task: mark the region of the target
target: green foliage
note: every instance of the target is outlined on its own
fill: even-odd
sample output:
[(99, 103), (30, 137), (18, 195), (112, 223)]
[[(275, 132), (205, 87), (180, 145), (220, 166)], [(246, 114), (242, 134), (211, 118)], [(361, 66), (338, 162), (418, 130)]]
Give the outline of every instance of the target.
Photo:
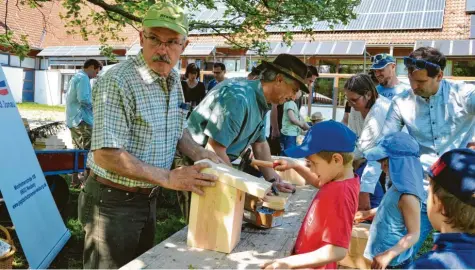
[(33, 110), (50, 111), (61, 112), (65, 112), (65, 106), (54, 106), (29, 102), (25, 102), (23, 103), (17, 103), (17, 106), (19, 110)]
[(9, 50), (14, 54), (19, 56), (20, 57), (20, 61), (24, 61), (23, 60), (29, 52), (30, 48), (28, 44), (27, 36), (26, 35), (22, 35), (18, 38), (20, 39), (14, 37), (14, 33), (11, 31), (6, 31), (6, 33), (4, 34), (0, 34), (0, 46)]
[[(190, 30), (197, 29), (213, 35), (220, 35), (226, 38), (227, 42), (235, 48), (245, 48), (255, 50), (262, 55), (266, 50), (266, 41), (269, 36), (265, 29), (270, 26), (277, 26), (283, 29), (282, 40), (288, 44), (292, 41), (293, 33), (289, 30), (294, 27), (299, 27), (312, 39), (312, 27), (315, 20), (326, 21), (333, 25), (340, 23), (346, 24), (357, 16), (352, 10), (361, 2), (359, 0), (243, 0), (170, 0), (185, 8), (191, 14), (204, 9), (217, 9), (219, 5), (224, 5), (225, 11), (223, 16), (214, 20), (198, 20), (194, 17), (190, 17)], [(139, 1), (117, 0), (65, 0), (61, 2), (67, 11), (59, 16), (64, 20), (70, 34), (78, 34), (86, 41), (91, 36), (98, 37), (101, 43), (105, 45), (112, 40), (123, 41), (124, 39), (120, 34), (126, 25), (130, 25), (138, 30), (141, 28), (141, 20), (150, 6), (155, 3), (155, 0)], [(42, 3), (51, 0), (23, 0), (19, 3), (34, 8), (40, 7)], [(102, 51), (103, 55), (113, 56), (112, 50), (105, 47)], [(14, 49), (19, 49), (16, 44)], [(169, 0), (156, 0), (160, 1), (171, 1)]]

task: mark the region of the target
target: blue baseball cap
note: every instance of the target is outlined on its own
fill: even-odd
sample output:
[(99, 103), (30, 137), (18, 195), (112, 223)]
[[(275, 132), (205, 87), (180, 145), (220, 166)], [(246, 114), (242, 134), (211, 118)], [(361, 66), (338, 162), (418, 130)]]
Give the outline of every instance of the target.
[(475, 207), (475, 151), (468, 149), (454, 149), (443, 154), (436, 163), (433, 164), (429, 170), (428, 175), (443, 188), (463, 202), (474, 207)]
[(410, 156), (419, 157), (419, 153), (420, 149), (418, 144), (413, 137), (406, 133), (402, 132), (396, 132), (386, 136), (374, 147), (364, 152), (365, 158), (369, 161), (377, 161), (381, 160), (385, 158), (398, 157), (406, 157)]
[(393, 56), (388, 54), (382, 53), (384, 54), (378, 54), (372, 57), (371, 58), (371, 62), (373, 63), (370, 69), (375, 70), (381, 69), (385, 68), (388, 64), (392, 63), (396, 63), (396, 62)]
[(323, 151), (330, 152), (337, 152), (341, 153), (346, 152), (350, 153), (354, 151), (357, 138), (356, 134), (343, 124), (332, 120), (320, 122), (311, 127), (304, 139), (301, 145), (285, 150), (284, 154), (289, 157), (298, 158), (306, 157)]

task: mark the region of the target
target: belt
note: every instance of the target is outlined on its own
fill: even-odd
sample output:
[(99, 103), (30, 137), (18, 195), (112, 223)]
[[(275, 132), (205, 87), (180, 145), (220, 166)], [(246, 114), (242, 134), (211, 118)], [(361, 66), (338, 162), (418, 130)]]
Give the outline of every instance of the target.
[(91, 176), (98, 182), (106, 186), (123, 191), (127, 192), (144, 194), (147, 195), (151, 196), (156, 195), (159, 189), (159, 187), (148, 188), (138, 187), (130, 187), (123, 185), (119, 184), (104, 178), (97, 175), (91, 171)]

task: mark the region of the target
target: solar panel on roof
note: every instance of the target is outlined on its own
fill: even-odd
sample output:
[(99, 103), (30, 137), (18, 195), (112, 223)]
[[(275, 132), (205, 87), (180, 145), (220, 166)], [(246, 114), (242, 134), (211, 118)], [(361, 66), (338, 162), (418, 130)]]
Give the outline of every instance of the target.
[(402, 28), (405, 29), (413, 29), (420, 28), (421, 24), (422, 17), (424, 13), (422, 12), (416, 12), (412, 13), (406, 13), (404, 18), (403, 21)]
[(424, 9), (425, 1), (427, 0), (410, 0), (408, 3), (406, 11), (423, 11)]
[(443, 12), (426, 12), (425, 15), (423, 23), (423, 28), (434, 28), (441, 27), (443, 22)]
[(431, 11), (442, 10), (444, 9), (445, 0), (429, 0), (431, 1), (427, 1), (427, 5), (425, 10), (427, 11)]
[(350, 45), (350, 47), (347, 52), (347, 54), (352, 55), (361, 55), (364, 53), (365, 49), (365, 45), (366, 45), (364, 41), (352, 41)]
[(380, 29), (383, 22), (384, 18), (386, 14), (370, 14), (368, 18), (364, 27), (365, 30), (373, 29)]
[(403, 13), (395, 13), (391, 14), (387, 14), (386, 18), (382, 27), (384, 29), (396, 29), (401, 28), (402, 22), (404, 15)]
[(318, 47), (319, 43), (320, 42), (307, 42), (307, 43), (304, 49), (303, 54), (306, 55), (312, 55), (316, 54), (316, 51)]
[(388, 8), (387, 2), (385, 1), (374, 1), (370, 11), (370, 13), (379, 13), (386, 12), (386, 11)]
[(388, 7), (389, 12), (404, 12), (406, 7), (406, 4), (408, 0), (391, 0), (390, 4), (389, 5), (389, 9)]

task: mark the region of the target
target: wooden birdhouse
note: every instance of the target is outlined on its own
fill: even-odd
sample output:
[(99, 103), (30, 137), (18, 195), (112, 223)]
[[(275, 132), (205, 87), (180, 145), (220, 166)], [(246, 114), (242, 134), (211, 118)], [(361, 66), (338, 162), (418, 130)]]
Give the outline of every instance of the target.
[(238, 243), (240, 239), (244, 208), (245, 196), (246, 192), (259, 198), (264, 198), (270, 189), (272, 184), (263, 179), (252, 176), (223, 164), (216, 164), (208, 160), (198, 162), (205, 162), (210, 164), (211, 168), (203, 169), (203, 173), (216, 175), (218, 179), (215, 186), (204, 188), (205, 196), (200, 196), (194, 193), (192, 195), (188, 228), (187, 242), (188, 246), (222, 252), (229, 254)]

